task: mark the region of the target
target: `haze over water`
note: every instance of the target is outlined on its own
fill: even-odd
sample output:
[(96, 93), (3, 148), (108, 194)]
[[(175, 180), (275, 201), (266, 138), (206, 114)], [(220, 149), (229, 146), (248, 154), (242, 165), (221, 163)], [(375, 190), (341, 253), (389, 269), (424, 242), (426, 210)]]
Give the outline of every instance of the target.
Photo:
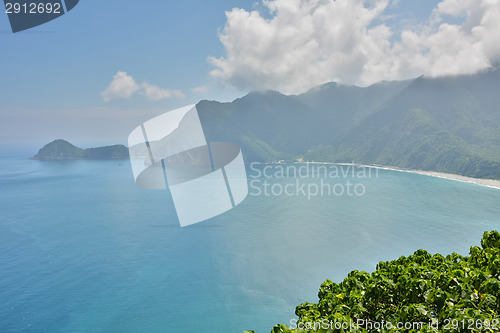
[[(295, 318), (294, 307), (304, 301), (314, 302), (320, 285), (327, 278), (340, 282), (352, 269), (373, 271), (378, 262), (397, 258), (423, 248), (431, 252), (467, 254), (470, 246), (478, 245), (484, 230), (500, 229), (500, 191), (476, 185), (412, 174), (380, 170), (377, 176), (334, 179), (326, 175), (315, 177), (267, 177), (249, 168), (249, 182), (254, 181), (244, 202), (225, 214), (190, 227), (180, 228), (172, 201), (167, 191), (144, 190), (135, 185), (128, 160), (43, 162), (27, 160), (29, 153), (0, 156), (0, 332), (7, 332), (240, 332), (251, 329), (268, 333), (274, 324)], [(277, 190), (289, 184), (320, 184), (322, 180), (328, 184), (351, 182), (365, 188), (363, 195), (318, 195), (312, 196), (256, 193), (265, 180)]]

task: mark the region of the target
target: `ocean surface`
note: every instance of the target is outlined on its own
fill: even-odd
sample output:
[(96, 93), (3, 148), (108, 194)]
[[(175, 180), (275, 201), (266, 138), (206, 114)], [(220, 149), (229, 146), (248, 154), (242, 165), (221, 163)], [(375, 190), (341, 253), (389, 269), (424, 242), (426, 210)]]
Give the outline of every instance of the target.
[(41, 162), (26, 159), (37, 151), (11, 152), (4, 151), (0, 157), (0, 332), (48, 332), (52, 333), (93, 332), (142, 332), (211, 333), (238, 332), (253, 329), (257, 332), (269, 332), (276, 323), (286, 323), (295, 318), (294, 307), (304, 301), (315, 302), (320, 284), (327, 278), (340, 282), (352, 269), (373, 271), (378, 262), (395, 259), (421, 248), (431, 252), (467, 254), (471, 245), (479, 245), (483, 231), (500, 229), (500, 190), (448, 180), (392, 171), (313, 165), (298, 171), (299, 165), (285, 166), (254, 165), (248, 169), (249, 195), (240, 205), (224, 214), (192, 226), (180, 228), (169, 191), (144, 190), (135, 185), (129, 162), (125, 160)]

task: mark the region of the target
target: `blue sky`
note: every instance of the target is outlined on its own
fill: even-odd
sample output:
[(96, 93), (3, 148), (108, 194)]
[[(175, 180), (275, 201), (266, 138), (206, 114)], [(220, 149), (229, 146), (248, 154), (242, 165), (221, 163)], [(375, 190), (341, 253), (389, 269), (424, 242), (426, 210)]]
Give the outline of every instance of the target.
[[(498, 1), (489, 1), (490, 7), (478, 12), (474, 9), (483, 0), (448, 0), (438, 9), (440, 1), (422, 0), (379, 1), (343, 0), (271, 0), (266, 2), (239, 0), (202, 1), (198, 0), (175, 1), (81, 0), (78, 6), (62, 17), (31, 30), (12, 34), (6, 14), (0, 13), (0, 38), (2, 46), (0, 54), (0, 143), (28, 142), (45, 143), (59, 137), (81, 144), (125, 142), (129, 132), (139, 123), (166, 111), (205, 99), (223, 101), (230, 101), (253, 90), (274, 89), (287, 93), (300, 93), (316, 85), (333, 80), (345, 84), (368, 85), (383, 79), (402, 79), (423, 75), (435, 76), (473, 73), (493, 66), (499, 51), (490, 47), (499, 37), (488, 30), (495, 28), (491, 22), (477, 21), (477, 16), (495, 18), (499, 5)], [(487, 32), (479, 36), (469, 26), (479, 26)], [(463, 59), (454, 56), (464, 49)], [(444, 46), (450, 38), (458, 42)], [(465, 65), (472, 56), (474, 65)]]
[[(225, 11), (245, 1), (192, 1), (167, 2), (159, 1), (131, 1), (125, 0), (111, 1), (82, 0), (74, 10), (60, 18), (28, 31), (15, 34), (11, 34), (6, 15), (0, 15), (0, 25), (2, 48), (0, 55), (2, 104), (8, 101), (12, 105), (24, 107), (38, 106), (57, 107), (62, 105), (81, 106), (94, 106), (102, 104), (100, 92), (104, 90), (118, 70), (126, 71), (135, 77), (162, 86), (188, 91), (193, 87), (206, 85), (210, 67), (206, 59), (208, 55), (223, 55), (223, 48), (217, 37), (218, 28), (223, 27), (225, 22)], [(252, 7), (252, 2), (247, 0), (247, 6)]]

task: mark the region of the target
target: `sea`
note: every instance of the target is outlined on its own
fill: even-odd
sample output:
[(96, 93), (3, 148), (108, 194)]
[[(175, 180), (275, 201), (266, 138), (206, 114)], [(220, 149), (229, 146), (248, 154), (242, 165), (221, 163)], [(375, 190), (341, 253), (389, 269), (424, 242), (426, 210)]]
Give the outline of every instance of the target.
[(169, 190), (146, 190), (135, 185), (129, 160), (29, 161), (36, 151), (3, 150), (0, 156), (0, 333), (35, 332), (66, 333), (110, 332), (241, 333), (246, 330), (269, 332), (276, 323), (289, 324), (295, 318), (295, 307), (304, 302), (316, 302), (320, 285), (327, 279), (340, 283), (351, 270), (374, 271), (378, 262), (392, 260), (421, 249), (434, 253), (467, 255), (470, 247), (478, 245), (485, 230), (500, 230), (500, 190), (467, 183), (396, 171), (369, 169), (362, 166), (309, 164), (253, 164), (246, 169), (250, 193), (243, 202), (225, 213), (194, 225), (181, 228)]

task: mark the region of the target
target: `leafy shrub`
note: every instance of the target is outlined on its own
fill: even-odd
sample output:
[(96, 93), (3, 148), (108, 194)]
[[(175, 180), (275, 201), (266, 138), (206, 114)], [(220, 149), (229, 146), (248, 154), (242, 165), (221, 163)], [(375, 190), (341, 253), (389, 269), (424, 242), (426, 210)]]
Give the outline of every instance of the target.
[(318, 303), (304, 303), (298, 306), (295, 312), (299, 319), (291, 326), (280, 324), (273, 328), (272, 333), (328, 332), (500, 332), (500, 233), (496, 231), (484, 232), (480, 248), (476, 246), (470, 248), (470, 256), (463, 256), (453, 253), (445, 257), (440, 254), (432, 255), (424, 250), (417, 250), (414, 254), (407, 257), (403, 256), (394, 261), (380, 262), (374, 272), (352, 271), (340, 284), (327, 280), (321, 285), (318, 295), (319, 299)]

